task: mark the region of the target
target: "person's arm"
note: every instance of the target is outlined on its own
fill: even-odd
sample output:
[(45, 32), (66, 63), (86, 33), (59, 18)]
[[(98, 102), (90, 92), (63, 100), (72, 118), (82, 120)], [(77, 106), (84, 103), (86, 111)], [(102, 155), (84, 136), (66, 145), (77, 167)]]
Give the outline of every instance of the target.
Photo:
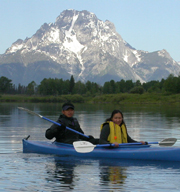
[[(53, 124), (50, 128), (46, 130), (45, 135), (46, 138), (48, 139), (52, 139), (58, 135), (60, 131), (61, 132), (64, 132), (65, 128), (65, 126), (61, 124), (61, 126), (59, 126), (55, 124)], [(57, 121), (58, 123), (60, 122), (58, 121)]]
[(127, 139), (128, 143), (133, 143), (138, 141), (133, 140), (128, 134), (127, 132)]
[[(76, 118), (74, 118), (76, 122), (76, 129), (75, 130), (83, 134), (84, 134), (84, 131), (82, 130), (78, 121)], [(80, 139), (84, 140), (87, 138), (83, 136), (77, 133), (77, 134), (79, 138)], [(75, 128), (71, 127), (69, 127), (73, 129)]]
[(110, 133), (110, 129), (109, 124), (105, 124), (102, 129), (100, 134), (100, 138), (99, 143), (102, 144), (109, 144), (109, 142), (107, 140)]
[[(128, 143), (130, 143), (139, 142), (134, 140), (133, 140), (127, 133), (127, 137)], [(138, 141), (144, 145), (148, 143), (145, 141)]]

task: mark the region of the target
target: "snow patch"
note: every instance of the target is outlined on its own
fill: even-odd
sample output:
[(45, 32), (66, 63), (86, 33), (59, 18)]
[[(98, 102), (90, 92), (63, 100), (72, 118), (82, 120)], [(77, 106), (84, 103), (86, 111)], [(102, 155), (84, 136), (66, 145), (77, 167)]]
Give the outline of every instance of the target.
[(16, 45), (12, 46), (8, 52), (9, 53), (11, 53), (15, 52), (19, 50), (23, 47), (23, 44), (19, 44), (21, 45)]
[(76, 54), (81, 51), (82, 48), (84, 48), (84, 46), (80, 44), (75, 35), (70, 37), (66, 36), (65, 40), (63, 44), (64, 47), (70, 51), (75, 53)]
[(141, 54), (139, 54), (137, 50), (134, 50), (132, 51), (136, 58), (137, 58), (138, 62), (142, 61), (141, 60), (141, 56), (140, 58)]
[(126, 52), (123, 59), (124, 59), (124, 61), (128, 63), (128, 58), (127, 49)]
[(52, 29), (48, 35), (48, 36), (47, 40), (53, 43), (60, 43), (59, 34), (59, 29), (52, 28)]
[[(66, 34), (65, 39), (63, 45), (65, 48), (66, 49), (76, 54), (77, 57), (80, 63), (81, 67), (81, 73), (79, 75), (80, 77), (85, 69), (82, 57), (81, 56), (81, 51), (85, 51), (86, 49), (87, 48), (83, 46), (77, 39), (76, 33), (74, 32), (73, 28), (76, 21), (78, 17), (78, 15), (74, 15), (73, 17), (71, 26), (68, 31), (65, 31), (65, 36)], [(74, 74), (73, 73), (71, 68), (70, 74)]]
[(64, 47), (70, 51), (75, 53), (76, 54), (81, 51), (81, 49), (85, 48), (84, 47), (77, 39), (76, 35), (73, 30), (74, 24), (78, 17), (78, 15), (74, 16), (73, 19), (72, 24), (69, 30), (65, 32), (66, 35), (65, 40), (63, 44)]

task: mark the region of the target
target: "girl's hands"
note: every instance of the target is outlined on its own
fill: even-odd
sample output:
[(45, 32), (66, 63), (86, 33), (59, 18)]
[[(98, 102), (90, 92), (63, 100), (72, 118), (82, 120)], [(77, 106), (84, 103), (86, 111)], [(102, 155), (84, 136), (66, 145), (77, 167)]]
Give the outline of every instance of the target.
[(114, 147), (119, 147), (119, 143), (116, 142), (112, 144), (114, 144)]
[(148, 144), (148, 143), (144, 141), (140, 141), (140, 143), (142, 143), (144, 145)]

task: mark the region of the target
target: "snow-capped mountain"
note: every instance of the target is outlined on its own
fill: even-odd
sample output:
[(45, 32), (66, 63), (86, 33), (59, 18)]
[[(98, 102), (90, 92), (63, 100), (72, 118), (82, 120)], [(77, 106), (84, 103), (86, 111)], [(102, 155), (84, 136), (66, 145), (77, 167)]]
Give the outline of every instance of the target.
[(19, 39), (8, 48), (4, 54), (0, 55), (0, 76), (5, 76), (13, 80), (13, 83), (26, 85), (33, 80), (38, 84), (45, 78), (55, 78), (69, 79), (72, 74), (77, 82), (79, 80), (84, 82), (88, 80), (102, 84), (112, 79), (116, 81), (132, 79), (134, 81), (139, 80), (141, 81), (160, 80), (167, 77), (171, 72), (175, 75), (179, 75), (180, 67), (177, 62), (172, 59), (166, 50), (157, 51), (152, 53), (137, 50), (125, 41), (122, 38), (116, 31), (114, 24), (107, 20), (104, 22), (98, 19), (95, 14), (87, 11), (65, 10), (56, 19), (55, 23), (43, 24), (39, 30), (30, 38), (23, 40)]

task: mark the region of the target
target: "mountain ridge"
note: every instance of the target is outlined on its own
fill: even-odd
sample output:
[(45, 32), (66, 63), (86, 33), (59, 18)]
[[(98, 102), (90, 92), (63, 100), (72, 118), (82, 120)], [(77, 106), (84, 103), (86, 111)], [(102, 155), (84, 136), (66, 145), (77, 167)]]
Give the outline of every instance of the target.
[[(25, 40), (19, 39), (12, 44), (12, 46), (7, 49), (5, 53), (0, 55), (0, 74), (12, 79), (15, 84), (22, 83), (29, 84), (33, 80), (38, 84), (45, 78), (58, 78), (69, 79), (72, 74), (74, 77), (75, 81), (92, 81), (101, 84), (112, 79), (116, 81), (132, 79), (134, 81), (140, 80), (142, 82), (153, 80), (159, 80), (166, 77), (172, 73), (177, 76), (179, 75), (180, 69), (178, 62), (174, 61), (165, 49), (153, 52), (149, 52), (135, 49), (120, 36), (116, 31), (114, 24), (108, 20), (104, 22), (98, 19), (95, 14), (87, 11), (79, 11), (71, 9), (63, 11), (56, 19), (55, 23), (44, 23), (31, 38), (26, 38)], [(14, 72), (15, 72), (21, 71), (21, 75), (15, 75)]]

